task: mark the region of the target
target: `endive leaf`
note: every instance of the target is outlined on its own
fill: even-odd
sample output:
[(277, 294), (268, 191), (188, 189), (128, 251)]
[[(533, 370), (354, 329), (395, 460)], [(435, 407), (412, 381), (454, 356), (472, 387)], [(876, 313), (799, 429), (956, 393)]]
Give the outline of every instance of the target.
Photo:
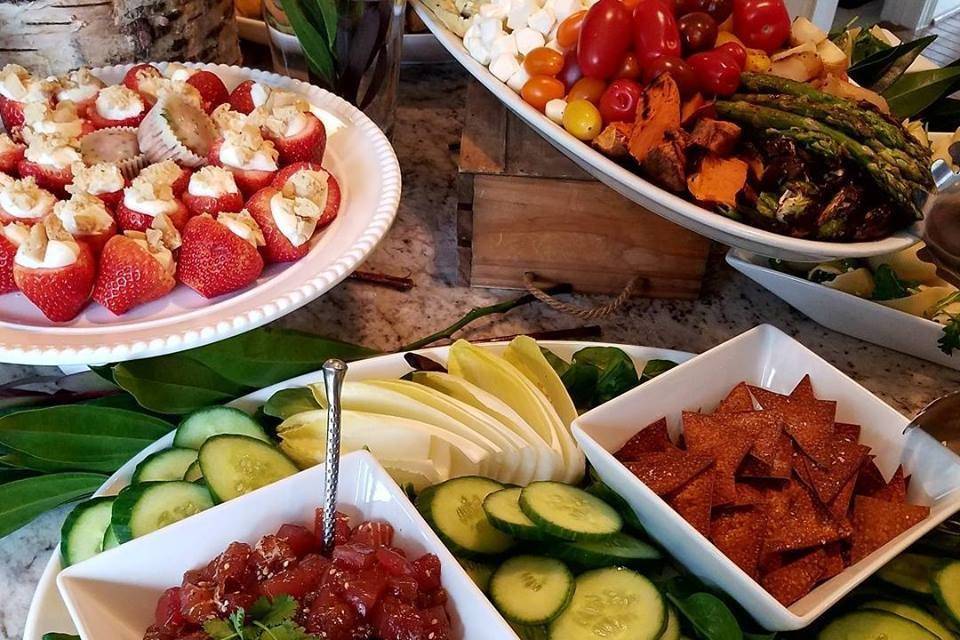
[(0, 485), (0, 538), (22, 527), (43, 513), (60, 505), (88, 497), (108, 478), (104, 475), (88, 473), (61, 473), (18, 480)]

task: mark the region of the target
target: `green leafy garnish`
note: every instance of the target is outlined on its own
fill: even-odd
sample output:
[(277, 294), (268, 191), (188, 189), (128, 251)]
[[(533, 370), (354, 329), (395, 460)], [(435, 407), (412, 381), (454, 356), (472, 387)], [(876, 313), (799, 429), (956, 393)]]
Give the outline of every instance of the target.
[(907, 297), (913, 294), (913, 290), (918, 286), (918, 282), (901, 280), (892, 268), (887, 264), (883, 264), (876, 268), (874, 272), (875, 289), (872, 295), (872, 300), (889, 300)]
[(943, 332), (938, 341), (939, 348), (947, 355), (953, 355), (954, 350), (960, 350), (960, 313), (951, 313), (946, 310), (948, 306), (956, 303), (960, 303), (960, 292), (955, 292), (938, 302), (934, 307), (931, 314), (931, 318), (941, 322), (943, 321), (937, 316), (946, 316), (946, 322), (944, 323)]
[(671, 361), (660, 359), (655, 359), (647, 362), (645, 365), (640, 378), (641, 383), (648, 381), (677, 366), (678, 363)]
[(243, 608), (238, 608), (225, 619), (212, 619), (205, 622), (203, 626), (204, 632), (213, 640), (319, 640), (318, 636), (309, 634), (293, 620), (299, 608), (298, 601), (287, 595), (283, 595), (271, 600), (263, 596), (253, 604), (248, 611)]

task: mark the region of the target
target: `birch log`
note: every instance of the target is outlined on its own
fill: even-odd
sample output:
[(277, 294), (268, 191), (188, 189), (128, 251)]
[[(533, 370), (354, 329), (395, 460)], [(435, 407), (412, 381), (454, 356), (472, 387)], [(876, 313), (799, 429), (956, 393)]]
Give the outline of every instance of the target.
[(0, 0), (0, 64), (17, 63), (40, 75), (59, 74), (81, 66), (93, 67), (138, 61), (187, 60), (239, 64), (240, 56), (233, 0)]

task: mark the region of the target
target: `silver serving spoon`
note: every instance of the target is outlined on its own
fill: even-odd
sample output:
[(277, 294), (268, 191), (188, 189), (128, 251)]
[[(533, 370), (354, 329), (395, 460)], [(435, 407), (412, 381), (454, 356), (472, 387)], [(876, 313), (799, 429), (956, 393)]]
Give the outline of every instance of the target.
[(329, 359), (322, 366), (323, 381), (328, 405), (325, 450), (325, 473), (323, 511), (323, 533), (322, 537), (324, 553), (330, 553), (334, 545), (334, 541), (341, 444), (341, 393), (343, 381), (348, 367), (343, 361), (336, 359)]
[[(918, 428), (926, 432), (953, 452), (960, 454), (960, 389), (936, 399), (922, 409), (904, 429), (903, 433), (906, 434)], [(960, 535), (960, 515), (956, 515), (938, 526), (939, 531), (953, 535)]]

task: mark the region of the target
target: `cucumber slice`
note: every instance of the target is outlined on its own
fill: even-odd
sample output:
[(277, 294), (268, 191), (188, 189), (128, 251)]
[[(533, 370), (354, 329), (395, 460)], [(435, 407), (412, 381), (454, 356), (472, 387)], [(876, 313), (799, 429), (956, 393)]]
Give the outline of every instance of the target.
[(549, 640), (549, 632), (548, 627), (543, 625), (531, 626), (521, 625), (513, 623), (508, 623), (520, 640)]
[(202, 472), (198, 458), (188, 467), (183, 475), (182, 480), (190, 482), (197, 482), (203, 478)]
[(952, 560), (937, 568), (931, 578), (932, 591), (935, 599), (940, 606), (956, 625), (960, 625), (960, 560)]
[(599, 540), (588, 540), (577, 542), (564, 542), (551, 545), (545, 552), (550, 555), (584, 568), (597, 568), (624, 565), (630, 566), (640, 563), (662, 560), (662, 556), (659, 550), (649, 544), (625, 533), (619, 532)]
[(857, 610), (843, 615), (835, 619), (822, 629), (817, 636), (817, 640), (938, 640), (937, 636), (920, 625), (910, 620), (889, 612), (877, 610)]
[(175, 447), (156, 452), (150, 455), (138, 464), (131, 479), (132, 483), (151, 481), (162, 481), (179, 480), (183, 478), (186, 471), (197, 459), (197, 451), (193, 449)]
[(112, 526), (110, 524), (105, 531), (102, 543), (102, 551), (106, 551), (121, 545)]
[(681, 628), (678, 614), (673, 606), (668, 606), (668, 618), (666, 627), (661, 635), (659, 640), (681, 640)]
[(623, 522), (621, 517), (614, 508), (598, 498), (580, 489), (559, 482), (542, 481), (532, 483), (522, 490), (519, 501), (520, 509), (544, 532), (559, 539), (574, 541), (602, 538), (617, 532), (622, 528)]
[[(586, 491), (613, 506), (620, 514), (624, 521), (626, 527), (637, 533), (645, 534), (645, 529), (630, 505), (618, 494), (601, 481), (597, 480), (587, 487)], [(593, 473), (592, 467), (590, 472)]]
[(489, 589), (491, 600), (501, 614), (510, 622), (522, 625), (538, 625), (550, 623), (566, 608), (574, 592), (574, 576), (560, 560), (538, 556), (522, 555), (513, 557), (501, 564), (491, 577)]
[(504, 489), (503, 485), (491, 479), (474, 476), (466, 476), (446, 481), (421, 494), (417, 501), (417, 507), (449, 548), (458, 555), (481, 560), (487, 557), (505, 552), (515, 544), (514, 539), (492, 526), (483, 508), (483, 501), (489, 494)]
[(490, 564), (479, 562), (465, 558), (456, 558), (467, 574), (484, 594), (488, 594), (490, 580), (496, 568)]
[(524, 514), (519, 505), (519, 499), (522, 489), (514, 487), (495, 492), (487, 496), (483, 503), (483, 507), (490, 522), (494, 527), (506, 533), (525, 540), (541, 540), (545, 537), (534, 522)]
[(206, 489), (195, 484), (181, 481), (147, 482), (128, 486), (117, 495), (112, 511), (111, 528), (120, 543), (145, 535), (173, 523), (188, 517), (213, 506), (213, 502), (209, 493)]
[(95, 498), (79, 503), (71, 512), (62, 525), (60, 550), (63, 567), (67, 567), (87, 559), (96, 555), (102, 551), (103, 547), (104, 534), (110, 524), (114, 497), (105, 497)]
[(214, 436), (224, 434), (243, 435), (267, 442), (271, 441), (260, 425), (247, 414), (238, 409), (227, 407), (209, 407), (197, 411), (189, 415), (181, 422), (176, 431), (173, 446), (199, 450), (206, 440)]
[(668, 611), (664, 598), (654, 584), (642, 575), (629, 569), (617, 567), (593, 570), (582, 574), (576, 579), (576, 590), (568, 606), (550, 626), (550, 640), (658, 640), (668, 624)]
[(935, 568), (940, 562), (940, 558), (918, 554), (904, 553), (889, 562), (876, 573), (877, 578), (886, 583), (904, 590), (924, 595), (932, 595), (931, 576)]
[(278, 449), (271, 444), (261, 440), (242, 435), (217, 435), (207, 439), (200, 449), (198, 457), (202, 474), (211, 495), (215, 502), (220, 503), (240, 496), (299, 472), (298, 467)]
[(922, 626), (943, 640), (955, 640), (956, 636), (930, 612), (914, 604), (889, 600), (874, 600), (865, 603), (857, 608), (865, 610), (880, 610), (892, 613), (908, 619)]

